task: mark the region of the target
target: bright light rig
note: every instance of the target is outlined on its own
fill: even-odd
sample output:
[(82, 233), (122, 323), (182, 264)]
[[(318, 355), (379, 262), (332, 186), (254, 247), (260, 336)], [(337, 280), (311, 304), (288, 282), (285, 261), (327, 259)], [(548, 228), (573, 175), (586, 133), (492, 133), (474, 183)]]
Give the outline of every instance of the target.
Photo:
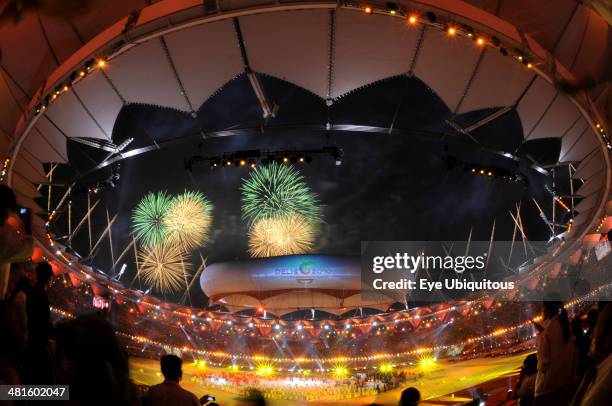
[(210, 156), (194, 155), (184, 161), (184, 166), (186, 171), (192, 172), (194, 164), (207, 164), (212, 170), (224, 167), (245, 168), (249, 168), (253, 169), (260, 165), (266, 165), (276, 162), (279, 164), (289, 165), (308, 164), (312, 163), (317, 156), (328, 156), (332, 157), (336, 166), (342, 165), (344, 153), (342, 149), (337, 147), (325, 147), (320, 149), (302, 150), (246, 150), (223, 154), (219, 156)]

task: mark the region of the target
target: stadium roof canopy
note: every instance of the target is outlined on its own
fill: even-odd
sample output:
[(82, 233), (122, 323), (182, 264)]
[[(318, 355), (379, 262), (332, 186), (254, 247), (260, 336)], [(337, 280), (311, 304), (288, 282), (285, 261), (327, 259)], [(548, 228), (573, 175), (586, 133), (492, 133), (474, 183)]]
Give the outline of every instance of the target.
[[(510, 2), (486, 1), (431, 0), (398, 2), (393, 14), (387, 3), (371, 2), (372, 14), (363, 12), (365, 4), (346, 2), (164, 0), (154, 3), (127, 0), (88, 10), (67, 20), (55, 18), (44, 11), (25, 13), (16, 24), (4, 20), (0, 26), (1, 71), (0, 92), (0, 148), (8, 158), (8, 181), (18, 193), (20, 203), (39, 212), (45, 211), (33, 200), (40, 195), (37, 185), (47, 183), (45, 163), (67, 163), (66, 139), (98, 140), (98, 145), (114, 150), (113, 129), (121, 108), (134, 103), (153, 105), (194, 114), (203, 103), (239, 75), (247, 75), (264, 115), (274, 114), (257, 74), (273, 76), (303, 88), (330, 104), (362, 87), (387, 78), (405, 75), (417, 77), (430, 87), (455, 115), (483, 109), (494, 109), (492, 118), (513, 109), (519, 114), (525, 141), (553, 138), (562, 140), (558, 162), (572, 162), (576, 170), (574, 176), (585, 181), (576, 193), (582, 197), (574, 223), (576, 237), (592, 232), (604, 216), (612, 213), (610, 194), (611, 165), (602, 130), (611, 127), (601, 108), (609, 97), (608, 84), (597, 85), (569, 96), (555, 86), (589, 76), (597, 77), (605, 64), (611, 30), (604, 19), (584, 4), (570, 0), (551, 3), (522, 0)], [(320, 122), (323, 127), (334, 130), (393, 133), (393, 122), (381, 127)], [(147, 151), (146, 147), (132, 150), (128, 147), (100, 166)], [(458, 129), (467, 134), (483, 121)], [(44, 235), (44, 219), (37, 222), (39, 237)], [(405, 16), (418, 15), (415, 25)], [(220, 131), (217, 136), (234, 134)]]

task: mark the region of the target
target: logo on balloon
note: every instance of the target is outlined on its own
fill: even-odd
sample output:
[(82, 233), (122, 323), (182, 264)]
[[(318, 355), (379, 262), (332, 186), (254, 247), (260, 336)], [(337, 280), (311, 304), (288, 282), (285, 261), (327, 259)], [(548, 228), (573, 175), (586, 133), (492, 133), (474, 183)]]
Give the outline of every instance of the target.
[(299, 270), (303, 275), (309, 275), (313, 273), (314, 266), (314, 262), (312, 261), (305, 261), (299, 265)]

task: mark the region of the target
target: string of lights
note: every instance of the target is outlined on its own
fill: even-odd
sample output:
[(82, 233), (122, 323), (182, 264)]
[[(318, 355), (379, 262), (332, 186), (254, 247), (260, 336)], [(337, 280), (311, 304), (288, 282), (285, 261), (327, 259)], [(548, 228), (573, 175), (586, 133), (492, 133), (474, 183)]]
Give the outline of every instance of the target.
[(338, 166), (342, 163), (343, 152), (341, 148), (331, 146), (318, 149), (300, 150), (246, 150), (223, 154), (218, 156), (207, 156), (195, 155), (185, 160), (185, 170), (192, 172), (194, 164), (208, 164), (211, 169), (221, 168), (242, 167), (254, 168), (258, 165), (266, 165), (275, 162), (282, 164), (302, 164), (304, 163), (311, 164), (317, 155), (330, 155)]
[[(135, 342), (186, 353), (196, 356), (212, 357), (222, 360), (240, 360), (248, 362), (271, 362), (277, 364), (290, 363), (323, 365), (328, 364), (351, 363), (390, 360), (397, 361), (401, 359), (430, 354), (436, 354), (443, 351), (472, 344), (499, 337), (525, 329), (531, 329), (533, 324), (541, 321), (543, 316), (537, 316), (523, 322), (512, 325), (508, 327), (498, 328), (490, 332), (477, 336), (470, 337), (459, 342), (448, 344), (419, 347), (406, 351), (391, 353), (380, 353), (355, 357), (341, 356), (315, 358), (311, 357), (271, 357), (258, 354), (254, 355), (230, 353), (222, 351), (211, 351), (186, 345), (180, 346), (172, 346), (146, 337), (118, 331), (117, 335)], [(611, 288), (612, 284), (607, 284), (581, 297), (566, 303), (565, 308), (569, 310), (593, 297), (605, 289)], [(52, 306), (51, 312), (72, 320), (75, 316), (71, 313)]]
[[(489, 46), (497, 48), (502, 55), (511, 56), (529, 69), (540, 65), (533, 55), (529, 55), (521, 49), (504, 46), (497, 36), (478, 33), (472, 26), (446, 19), (432, 11), (410, 10), (394, 2), (386, 2), (381, 5), (356, 2), (347, 2), (341, 7), (360, 10), (366, 15), (381, 14), (404, 19), (407, 26), (416, 26), (420, 24), (424, 24), (444, 30), (449, 37), (464, 36), (470, 39), (479, 47)], [(80, 68), (72, 72), (65, 81), (56, 86), (54, 90), (42, 98), (42, 101), (35, 106), (34, 113), (38, 114), (45, 111), (49, 104), (70, 90), (73, 84), (88, 75), (96, 69), (106, 69), (110, 64), (113, 55), (102, 55), (97, 58), (90, 59)], [(597, 123), (596, 127), (606, 141), (608, 148), (612, 148), (605, 131), (601, 124)]]
[[(306, 330), (322, 329), (336, 333), (356, 328), (367, 327), (383, 327), (389, 325), (396, 325), (402, 323), (419, 323), (422, 327), (431, 328), (435, 322), (442, 322), (446, 317), (447, 313), (454, 312), (476, 315), (481, 311), (486, 310), (484, 305), (485, 301), (490, 301), (489, 297), (446, 306), (437, 310), (422, 314), (422, 309), (403, 310), (389, 314), (373, 316), (362, 322), (356, 318), (348, 318), (344, 321), (317, 321), (309, 320), (285, 321), (272, 319), (268, 321), (255, 317), (236, 317), (227, 313), (211, 311), (199, 312), (195, 310), (191, 313), (176, 309), (169, 308), (168, 304), (162, 306), (147, 301), (146, 296), (136, 298), (128, 292), (121, 292), (112, 286), (109, 278), (105, 281), (101, 281), (96, 277), (95, 282), (89, 272), (79, 268), (79, 279), (86, 283), (94, 283), (107, 289), (115, 295), (121, 295), (123, 302), (130, 302), (161, 314), (154, 317), (160, 317), (165, 314), (184, 318), (191, 322), (208, 322), (252, 328), (256, 328), (282, 330), (278, 333), (284, 334), (285, 329)], [(70, 267), (74, 264), (65, 253), (59, 249), (55, 251), (55, 255), (65, 260)], [(261, 305), (258, 313), (265, 313), (265, 308)], [(54, 245), (49, 234), (51, 248)]]
[(3, 161), (2, 166), (2, 168), (0, 172), (0, 182), (4, 182), (7, 174), (8, 174), (9, 164), (10, 166), (11, 159), (10, 157), (6, 157)]
[[(374, 327), (394, 323), (392, 324), (411, 322), (415, 320), (425, 320), (443, 315), (452, 311), (459, 311), (464, 308), (474, 308), (476, 301), (470, 301), (460, 305), (449, 306), (424, 315), (418, 314), (411, 316), (407, 314), (410, 311), (401, 311), (394, 315), (393, 320), (379, 320), (379, 315), (377, 320), (363, 322), (356, 322), (343, 325), (343, 329), (355, 327)], [(229, 324), (240, 324), (240, 320), (224, 313), (215, 314), (213, 310), (208, 312), (206, 317), (200, 317), (191, 313), (184, 312), (180, 310), (172, 310), (166, 309), (158, 304), (149, 303), (143, 298), (134, 299), (124, 294), (122, 299), (147, 308), (197, 321), (202, 321)], [(272, 320), (268, 322), (260, 321), (256, 323), (245, 320), (243, 324), (249, 327), (268, 328), (289, 324), (289, 322), (284, 322)], [(296, 329), (312, 329), (316, 328), (312, 321), (304, 320), (292, 322)], [(55, 251), (55, 255), (63, 259), (69, 266), (73, 265), (72, 261), (65, 253), (58, 249)], [(83, 269), (79, 269), (79, 276), (84, 277), (83, 283), (92, 283), (92, 277), (88, 272)], [(110, 285), (110, 281), (104, 282), (96, 280), (96, 283), (106, 287), (111, 292), (115, 294), (120, 294), (121, 292)], [(321, 328), (326, 329), (331, 329), (331, 326), (335, 324), (332, 320), (322, 323)], [(55, 247), (50, 235), (48, 235), (51, 247)], [(262, 306), (260, 313), (265, 310)]]
[(504, 168), (492, 165), (486, 167), (478, 164), (464, 161), (454, 156), (446, 156), (445, 161), (448, 170), (450, 171), (456, 168), (459, 168), (465, 172), (475, 175), (491, 178), (500, 179), (505, 181), (520, 182), (526, 183), (526, 179), (519, 173), (515, 172), (516, 173), (511, 172)]
[[(439, 21), (439, 17), (432, 13), (421, 15), (414, 13), (406, 14), (398, 5), (379, 10), (369, 6), (364, 7), (365, 14), (380, 13), (384, 12), (392, 16), (405, 17), (408, 25), (416, 25), (420, 23), (439, 26), (444, 29), (449, 36), (464, 35), (473, 39), (477, 46), (491, 46), (498, 47), (500, 52), (505, 55), (511, 54), (518, 61), (528, 68), (533, 68), (536, 63), (532, 57), (523, 54), (518, 50), (511, 51), (501, 46), (498, 39), (481, 35), (477, 35), (471, 27), (451, 22)], [(351, 327), (374, 326), (412, 321), (422, 318), (432, 318), (438, 315), (462, 308), (469, 304), (463, 304), (459, 306), (452, 306), (424, 315), (416, 315), (381, 321), (376, 320), (351, 324)], [(205, 320), (210, 322), (231, 324), (235, 322), (227, 316), (217, 316), (202, 318), (196, 315), (176, 310), (169, 310), (168, 313), (197, 320)], [(37, 114), (43, 111), (49, 103), (53, 102), (70, 89), (74, 81), (62, 86), (58, 86), (52, 94), (46, 97), (45, 101), (35, 110)], [(93, 60), (83, 70), (77, 71), (74, 80), (84, 77), (93, 69), (104, 69), (107, 65), (107, 57), (97, 61)], [(158, 304), (147, 303), (145, 299), (136, 299), (137, 303), (160, 312), (167, 312)], [(300, 154), (288, 156), (281, 157), (281, 163), (301, 163)], [(254, 326), (264, 328), (276, 328), (277, 325), (282, 327), (280, 323), (254, 322), (248, 321)], [(250, 165), (248, 159), (242, 160), (231, 157), (229, 166), (245, 166)], [(606, 132), (600, 124), (596, 124), (597, 129), (606, 142), (607, 146), (611, 148)], [(319, 327), (303, 323), (295, 322), (295, 329), (314, 329)], [(64, 260), (69, 266), (73, 265), (72, 260), (59, 250), (54, 253)], [(0, 178), (3, 180), (10, 162), (8, 157), (4, 162), (4, 166)], [(506, 334), (509, 329), (500, 329), (491, 333), (490, 337)], [(87, 272), (82, 269), (80, 271), (81, 276), (90, 281), (94, 278)], [(334, 329), (332, 322), (327, 322), (320, 326), (328, 331)], [(121, 293), (109, 284), (106, 286), (115, 294)], [(53, 218), (55, 211), (49, 214), (49, 221)], [(49, 235), (50, 247), (54, 246), (53, 241)], [(348, 328), (345, 323), (342, 328)], [(305, 162), (306, 156), (302, 156)], [(469, 305), (475, 304), (471, 301)]]
[(34, 107), (34, 113), (39, 114), (45, 111), (51, 103), (56, 101), (60, 96), (68, 92), (76, 82), (84, 78), (95, 70), (98, 69), (102, 70), (106, 68), (108, 64), (108, 57), (100, 57), (100, 58), (88, 60), (81, 69), (73, 71), (65, 82), (56, 86), (52, 92), (43, 97), (41, 102)]
[[(512, 57), (527, 68), (530, 69), (541, 65), (533, 55), (529, 55), (520, 49), (503, 46), (500, 39), (494, 35), (490, 36), (480, 33), (476, 33), (473, 27), (469, 25), (456, 22), (449, 20), (445, 20), (432, 11), (427, 12), (423, 12), (415, 10), (408, 10), (394, 2), (386, 2), (384, 6), (379, 6), (371, 4), (355, 3), (351, 3), (356, 7), (362, 10), (364, 14), (368, 15), (377, 14), (387, 15), (405, 19), (407, 26), (416, 26), (419, 24), (425, 24), (443, 29), (449, 37), (462, 36), (469, 38), (479, 47), (483, 47), (487, 46), (497, 48), (502, 55)], [(609, 138), (607, 133), (600, 123), (595, 123), (595, 127), (602, 137), (607, 148), (612, 151), (612, 143)]]
[[(195, 309), (190, 312), (177, 310), (178, 305), (164, 304), (163, 308), (158, 304), (148, 303), (146, 296), (147, 292), (142, 296), (130, 290), (121, 292), (111, 285), (110, 279), (107, 275), (105, 280), (100, 282), (100, 277), (92, 278), (89, 272), (80, 268), (79, 273), (79, 278), (87, 283), (93, 283), (107, 289), (114, 295), (120, 295), (121, 300), (145, 307), (152, 311), (160, 312), (162, 315), (153, 315), (154, 319), (165, 318), (164, 314), (187, 319), (191, 322), (212, 322), (216, 324), (222, 324), (262, 328), (274, 328), (279, 335), (285, 334), (285, 329), (303, 331), (314, 331), (318, 329), (323, 329), (329, 333), (348, 332), (351, 328), (372, 327), (382, 328), (390, 324), (411, 323), (422, 320), (418, 325), (424, 328), (434, 328), (438, 322), (443, 322), (448, 312), (455, 311), (462, 313), (477, 315), (479, 311), (483, 311), (483, 303), (489, 298), (484, 298), (441, 308), (434, 311), (427, 309), (429, 313), (423, 314), (423, 309), (402, 310), (391, 314), (374, 316), (365, 321), (348, 318), (345, 322), (329, 321), (322, 323), (309, 320), (290, 322), (275, 320), (265, 321), (265, 310), (264, 314), (264, 321), (255, 317), (235, 317), (226, 313), (220, 313), (213, 311), (202, 312)], [(59, 249), (54, 254), (63, 259), (71, 268), (73, 265), (72, 260)], [(48, 236), (50, 248), (54, 246), (50, 233)]]
[[(422, 24), (444, 30), (449, 37), (463, 36), (472, 40), (477, 47), (494, 47), (504, 56), (510, 56), (529, 69), (545, 65), (533, 55), (528, 55), (524, 50), (510, 46), (505, 46), (497, 36), (479, 33), (470, 25), (457, 22), (439, 15), (432, 11), (410, 10), (394, 2), (388, 2), (377, 5), (357, 2), (346, 2), (341, 7), (360, 10), (366, 15), (381, 14), (404, 19), (407, 27), (413, 27)], [(79, 68), (73, 71), (50, 92), (40, 98), (33, 109), (32, 116), (45, 112), (49, 105), (59, 99), (71, 89), (73, 85), (94, 71), (107, 69), (114, 55), (109, 54), (90, 59)], [(600, 134), (607, 148), (612, 151), (612, 144), (603, 125), (595, 120), (593, 125)], [(0, 174), (0, 182), (4, 181), (7, 174), (7, 169), (10, 163), (10, 158), (5, 158), (4, 166)], [(244, 165), (252, 165), (255, 163), (245, 161)], [(138, 19), (138, 15), (134, 15), (134, 24)], [(238, 159), (238, 167), (242, 161)]]

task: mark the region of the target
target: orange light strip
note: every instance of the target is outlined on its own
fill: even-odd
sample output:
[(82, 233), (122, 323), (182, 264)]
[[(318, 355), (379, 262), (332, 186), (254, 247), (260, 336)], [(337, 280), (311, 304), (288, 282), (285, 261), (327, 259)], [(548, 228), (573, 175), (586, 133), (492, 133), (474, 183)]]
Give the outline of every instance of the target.
[[(314, 358), (306, 357), (300, 358), (270, 357), (262, 355), (250, 355), (229, 353), (221, 351), (209, 351), (188, 346), (168, 346), (173, 350), (177, 351), (188, 352), (194, 355), (209, 356), (225, 359), (241, 359), (249, 361), (268, 361), (280, 363), (292, 362), (309, 363), (322, 363), (355, 362), (392, 359), (397, 358), (418, 355), (435, 352), (482, 341), (487, 339), (501, 336), (525, 328), (529, 327), (535, 322), (540, 322), (543, 316), (536, 316), (529, 320), (509, 327), (505, 327), (498, 328), (489, 333), (479, 336), (472, 337), (458, 343), (418, 348), (408, 351), (393, 353), (381, 353), (368, 356), (350, 357), (339, 356), (335, 357)], [(117, 335), (124, 337), (136, 342), (141, 343), (158, 346), (166, 346), (166, 344), (160, 342), (149, 338), (118, 331)], [(605, 289), (609, 288), (612, 283), (599, 287), (586, 295), (566, 303), (564, 307), (568, 309), (584, 301)], [(72, 314), (55, 307), (51, 307), (51, 311), (64, 317), (71, 319), (76, 317)]]

